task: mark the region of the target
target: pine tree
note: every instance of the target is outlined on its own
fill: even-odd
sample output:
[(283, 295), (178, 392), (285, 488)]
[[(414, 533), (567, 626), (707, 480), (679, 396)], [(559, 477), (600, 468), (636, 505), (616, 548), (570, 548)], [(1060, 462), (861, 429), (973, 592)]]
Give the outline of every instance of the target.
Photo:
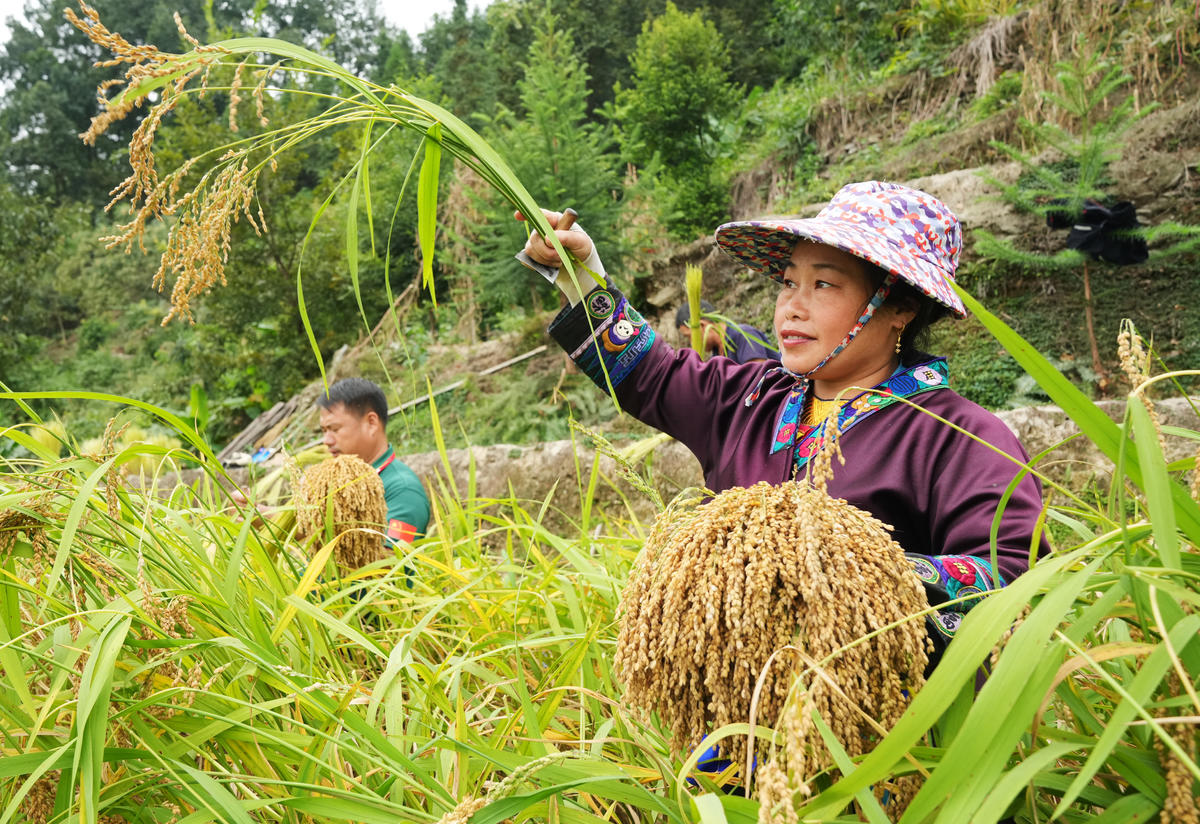
[(724, 165), (726, 133), (722, 120), (737, 104), (740, 90), (730, 79), (731, 56), (725, 38), (700, 10), (685, 14), (669, 1), (663, 15), (644, 24), (631, 60), (634, 70), (633, 87), (616, 89), (617, 112), (622, 128), (621, 138), (625, 154), (645, 168), (655, 161), (661, 164), (663, 184), (661, 194), (667, 224), (677, 239), (689, 240), (709, 232), (729, 214), (728, 173)]
[[(569, 206), (580, 214), (580, 222), (597, 242), (607, 269), (619, 272), (622, 254), (618, 225), (621, 214), (619, 163), (610, 128), (587, 117), (588, 78), (570, 31), (558, 27), (557, 19), (548, 11), (536, 25), (534, 42), (519, 85), (522, 115), (504, 108), (485, 130), (485, 136), (510, 165), (539, 204), (557, 211)], [(474, 196), (483, 200), (475, 206), (480, 221), (473, 225), (459, 225), (451, 242), (457, 246), (466, 245), (457, 279), (474, 278), (474, 292), (486, 324), (513, 306), (540, 305), (557, 300), (557, 290), (546, 288), (512, 256), (525, 244), (525, 227), (512, 218), (511, 208), (481, 190)]]
[[(1026, 172), (1011, 186), (988, 176), (988, 181), (1001, 190), (1003, 198), (1020, 210), (1044, 217), (1052, 227), (1067, 228), (1080, 221), (1089, 207), (1096, 214), (1116, 201), (1109, 191), (1114, 182), (1108, 176), (1108, 166), (1122, 154), (1128, 129), (1153, 109), (1153, 105), (1135, 112), (1133, 95), (1126, 95), (1117, 103), (1114, 99), (1132, 78), (1097, 51), (1078, 46), (1073, 60), (1057, 62), (1055, 79), (1060, 89), (1043, 94), (1052, 114), (1057, 115), (1066, 125), (1048, 121), (1037, 125), (1023, 119), (1022, 124), (1041, 146), (1050, 146), (1062, 156), (1058, 162), (1044, 163), (1004, 142), (993, 141), (991, 145), (1020, 164)], [(1063, 249), (1050, 255), (1021, 249), (980, 229), (976, 234), (976, 249), (982, 256), (1046, 273), (1078, 273), (1082, 283), (1086, 323), (1093, 369), (1102, 391), (1108, 383), (1095, 332), (1091, 278), (1092, 267), (1114, 266), (1114, 256), (1096, 251), (1095, 246)], [(1200, 228), (1170, 222), (1147, 230), (1134, 221), (1134, 225), (1105, 232), (1108, 243), (1132, 249), (1139, 245), (1174, 238), (1175, 244), (1155, 252), (1157, 258), (1200, 248)], [(1128, 214), (1132, 204), (1119, 206)]]

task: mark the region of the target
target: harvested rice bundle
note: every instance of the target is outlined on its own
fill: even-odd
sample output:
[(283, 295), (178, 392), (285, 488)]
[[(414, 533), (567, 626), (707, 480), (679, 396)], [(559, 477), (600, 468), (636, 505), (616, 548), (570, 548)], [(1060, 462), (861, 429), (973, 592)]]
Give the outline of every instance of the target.
[[(923, 620), (911, 620), (849, 647), (867, 634), (928, 608), (928, 602), (900, 546), (889, 537), (889, 527), (845, 501), (829, 497), (824, 487), (830, 464), (827, 456), (808, 481), (730, 489), (697, 506), (669, 508), (655, 525), (624, 592), (616, 663), (629, 703), (657, 714), (670, 728), (676, 750), (694, 748), (705, 734), (724, 724), (749, 720), (756, 679), (764, 672), (754, 719), (769, 723), (781, 715), (793, 683), (799, 683), (792, 703), (803, 702), (803, 712), (784, 721), (786, 765), (796, 788), (832, 762), (810, 719), (815, 708), (852, 757), (869, 750), (880, 736), (872, 720), (885, 730), (894, 724), (921, 683), (928, 658)], [(735, 740), (733, 753), (745, 772), (745, 743)]]
[(337, 537), (336, 562), (342, 569), (355, 569), (391, 555), (383, 543), (382, 527), (386, 520), (386, 506), (383, 483), (374, 468), (357, 456), (342, 454), (323, 461), (305, 470), (296, 498), (298, 533), (302, 539), (320, 533), (324, 528), (328, 511), (332, 511), (333, 534)]

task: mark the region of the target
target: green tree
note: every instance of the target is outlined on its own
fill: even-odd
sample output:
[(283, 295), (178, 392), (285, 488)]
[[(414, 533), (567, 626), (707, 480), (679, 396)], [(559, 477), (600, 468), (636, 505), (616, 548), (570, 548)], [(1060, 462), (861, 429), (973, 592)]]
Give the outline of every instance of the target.
[(25, 195), (0, 181), (0, 259), (5, 262), (0, 268), (0, 381), (15, 386), (21, 384), (21, 377), (31, 361), (40, 355), (45, 340), (63, 331), (64, 317), (68, 317), (67, 324), (74, 327), (76, 312), (68, 295), (63, 294), (62, 285), (50, 272), (54, 258), (71, 227), (81, 222), (80, 215), (57, 209), (44, 197)]
[(623, 147), (636, 163), (647, 164), (657, 159), (665, 170), (669, 228), (680, 238), (688, 238), (698, 232), (706, 232), (727, 213), (727, 176), (721, 167), (723, 119), (736, 104), (738, 89), (729, 79), (730, 53), (719, 31), (698, 11), (686, 15), (670, 2), (662, 16), (644, 25), (633, 56), (634, 79), (632, 88), (617, 90), (618, 117), (623, 127)]
[[(57, 198), (78, 198), (99, 206), (107, 202), (109, 191), (125, 176), (124, 149), (140, 118), (134, 116), (114, 126), (94, 148), (78, 140), (97, 110), (95, 89), (102, 81), (118, 76), (120, 67), (95, 67), (95, 62), (107, 56), (64, 18), (60, 0), (32, 0), (27, 9), (28, 23), (16, 23), (0, 53), (0, 88), (6, 89), (0, 107), (0, 170), (17, 188)], [(246, 34), (283, 37), (314, 46), (321, 45), (336, 58), (366, 73), (384, 48), (374, 36), (383, 26), (373, 10), (363, 10), (355, 0), (285, 0), (268, 4), (242, 0), (216, 4), (197, 0), (158, 0), (135, 4), (113, 0), (98, 0), (93, 4), (110, 30), (119, 32), (130, 42), (151, 43), (164, 50), (184, 51), (191, 48), (181, 40), (173, 16), (177, 10), (186, 26), (197, 36)]]
[[(34, 123), (60, 123), (61, 127), (17, 134), (0, 177), (0, 251), (7, 264), (0, 276), (0, 378), (20, 388), (109, 389), (182, 409), (193, 381), (201, 381), (212, 398), (215, 416), (210, 433), (217, 438), (232, 433), (262, 409), (294, 392), (312, 377), (313, 361), (295, 292), (301, 252), (315, 207), (357, 159), (357, 137), (330, 133), (287, 154), (264, 177), (257, 200), (270, 229), (260, 237), (245, 223), (235, 227), (228, 286), (198, 301), (197, 326), (159, 327), (166, 301), (150, 287), (157, 257), (106, 251), (97, 238), (111, 234), (124, 212), (108, 217), (99, 210), (114, 182), (126, 174), (124, 150), (107, 138), (96, 150), (83, 146), (78, 136), (95, 106), (95, 89), (63, 88), (61, 100), (74, 105), (79, 126), (55, 107), (59, 98), (43, 101), (19, 82), (18, 93), (0, 103), (0, 122), (11, 122), (20, 107), (45, 104)], [(335, 229), (321, 225), (312, 233), (303, 263), (303, 277), (310, 290), (308, 310), (325, 357), (359, 335), (357, 299), (345, 265), (345, 248)], [(319, 4), (306, 0), (252, 12), (249, 2), (205, 20), (199, 3), (183, 15), (226, 34), (285, 30), (291, 40), (317, 45), (359, 13), (350, 3)], [(214, 91), (184, 98), (160, 130), (161, 165), (169, 168), (228, 140), (228, 96)], [(378, 317), (388, 300), (382, 284), (383, 252), (390, 248), (394, 261), (411, 258), (414, 219), (405, 213), (377, 258), (363, 257), (363, 310)], [(163, 49), (178, 48), (178, 34), (166, 6), (149, 8), (146, 21), (131, 24), (129, 10), (100, 18), (135, 43), (143, 30)], [(48, 72), (73, 68), (53, 57), (65, 48), (73, 61), (96, 59), (85, 47), (62, 46), (80, 35), (70, 28), (50, 32), (39, 52), (10, 46), (4, 57), (9, 69), (23, 52), (45, 62)], [(308, 116), (333, 85), (327, 78), (310, 78), (312, 95), (267, 96), (263, 101), (273, 125)], [(381, 31), (342, 46), (352, 65), (371, 67), (384, 49), (403, 57), (403, 41), (392, 51), (389, 32)], [(407, 163), (397, 170), (379, 169), (380, 194), (398, 191)], [(243, 133), (255, 127), (254, 104), (244, 104), (239, 118)], [(379, 196), (375, 225), (387, 228), (393, 211)], [(230, 83), (232, 67), (212, 72), (211, 88)], [(7, 76), (24, 82), (37, 67), (20, 66)], [(157, 227), (146, 243), (153, 254), (163, 240)], [(71, 83), (89, 76), (87, 64), (80, 64)], [(393, 278), (412, 278), (402, 266), (393, 268)], [(149, 19), (161, 11), (170, 29)], [(23, 34), (33, 39), (41, 33), (31, 26)]]
[[(587, 116), (588, 78), (570, 31), (558, 27), (554, 14), (546, 13), (536, 26), (523, 77), (518, 85), (524, 117), (505, 108), (487, 128), (487, 138), (505, 158), (536, 200), (548, 208), (575, 207), (588, 231), (600, 242), (606, 266), (618, 272), (622, 257), (618, 228), (621, 213), (619, 164), (611, 129)], [(476, 227), (462, 227), (458, 243), (470, 246), (471, 267), (463, 276), (478, 276), (482, 287), (477, 298), (486, 324), (494, 323), (497, 317), (511, 308), (529, 302), (531, 274), (512, 258), (525, 242), (524, 227), (513, 220), (511, 207), (482, 192), (481, 219)], [(555, 289), (537, 288), (533, 293), (537, 302), (556, 299)]]
[(487, 117), (494, 113), (497, 98), (496, 61), (489, 47), (489, 31), (485, 15), (469, 11), (466, 0), (456, 0), (449, 18), (436, 17), (433, 25), (419, 36), (425, 69), (441, 82), (444, 94), (452, 102), (452, 107), (459, 116), (477, 123), (479, 116)]
[[(915, 5), (909, 0), (775, 0), (776, 10), (775, 31), (787, 48), (779, 51), (779, 71), (786, 76), (798, 77), (807, 64), (826, 58), (848, 57), (850, 64), (869, 69), (880, 66), (890, 58), (898, 46), (894, 22), (897, 15)], [(942, 6), (941, 2), (927, 5)]]

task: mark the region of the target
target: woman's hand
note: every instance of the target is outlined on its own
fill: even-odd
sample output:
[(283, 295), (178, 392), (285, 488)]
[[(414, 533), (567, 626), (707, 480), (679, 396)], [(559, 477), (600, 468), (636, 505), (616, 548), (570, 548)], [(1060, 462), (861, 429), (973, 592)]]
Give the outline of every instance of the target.
[[(542, 209), (543, 213), (563, 247), (575, 258), (580, 261), (588, 260), (594, 250), (594, 243), (585, 231), (577, 225), (569, 229), (557, 229), (563, 217), (563, 213)], [(553, 267), (561, 267), (562, 261), (556, 248), (535, 230), (530, 235), (524, 248), (525, 253), (536, 262)], [(515, 211), (514, 216), (517, 220), (525, 220), (524, 214)]]

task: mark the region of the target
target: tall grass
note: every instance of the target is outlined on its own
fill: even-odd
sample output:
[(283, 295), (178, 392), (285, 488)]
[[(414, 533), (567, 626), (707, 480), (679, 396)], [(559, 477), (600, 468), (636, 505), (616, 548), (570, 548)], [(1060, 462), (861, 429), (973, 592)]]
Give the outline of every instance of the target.
[[(610, 661), (620, 592), (645, 526), (591, 505), (564, 535), (541, 526), (555, 502), (483, 499), (446, 477), (436, 491), (432, 534), (406, 554), (341, 578), (328, 560), (332, 547), (305, 546), (272, 521), (257, 527), (226, 498), (213, 463), (197, 482), (158, 497), (130, 484), (119, 468), (151, 451), (161, 464), (196, 463), (196, 453), (137, 445), (93, 456), (69, 448), (61, 458), (17, 427), (1, 433), (30, 453), (0, 475), (0, 670), (0, 821), (432, 821), (457, 809), (477, 824), (504, 820), (749, 821), (760, 815), (755, 800), (717, 792), (711, 776), (689, 775), (695, 759), (671, 753), (659, 724), (626, 711)], [(890, 813), (863, 790), (889, 776), (917, 771), (926, 776), (903, 821), (1067, 821), (1188, 820), (1186, 813), (1163, 813), (1196, 788), (1197, 676), (1200, 672), (1200, 510), (1176, 476), (1195, 471), (1195, 459), (1167, 464), (1137, 391), (1123, 425), (1112, 422), (999, 321), (966, 296), (973, 310), (1115, 464), (1111, 495), (1094, 506), (1075, 499), (1046, 511), (1061, 545), (1025, 575), (972, 610), (945, 657), (899, 723), (873, 752), (816, 781), (800, 815), (805, 820), (884, 820)], [(577, 487), (587, 497), (601, 481), (596, 467), (583, 466)], [(990, 664), (991, 672), (976, 695), (977, 671)], [(1170, 434), (1200, 443), (1200, 433), (1174, 429)], [(747, 731), (739, 726), (715, 732), (714, 739)]]
[[(0, 490), (4, 532), (0, 658), (7, 687), (1, 700), (3, 821), (18, 820), (37, 800), (80, 820), (168, 820), (177, 807), (180, 820), (435, 820), (462, 800), (500, 795), (492, 783), (535, 761), (534, 781), (571, 785), (578, 799), (597, 788), (611, 790), (593, 805), (593, 815), (617, 801), (654, 810), (666, 803), (639, 782), (668, 786), (654, 754), (662, 749), (657, 731), (622, 712), (606, 658), (620, 583), (636, 550), (636, 540), (613, 527), (567, 539), (547, 532), (526, 502), (467, 499), (446, 488), (435, 509), (436, 536), (409, 554), (340, 579), (328, 561), (330, 547), (304, 547), (269, 523), (256, 530), (207, 477), (163, 500), (126, 485), (115, 469), (135, 454), (53, 457), (34, 451), (32, 459), (7, 467)], [(523, 804), (545, 810), (561, 803), (552, 794)], [(4, 435), (33, 445), (17, 429)]]

